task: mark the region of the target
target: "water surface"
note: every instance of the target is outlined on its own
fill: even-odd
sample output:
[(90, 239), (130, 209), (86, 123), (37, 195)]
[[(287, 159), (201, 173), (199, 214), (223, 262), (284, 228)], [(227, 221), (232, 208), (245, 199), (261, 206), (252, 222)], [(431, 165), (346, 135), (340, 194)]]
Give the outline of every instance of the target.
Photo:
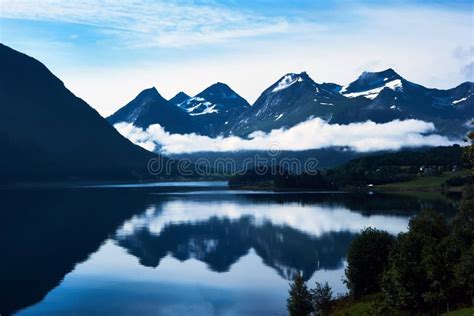
[(0, 193), (2, 208), (0, 227), (2, 253), (0, 294), (2, 298), (0, 308), (1, 314), (39, 315), (287, 315), (285, 307), (289, 281), (300, 272), (312, 287), (315, 282), (329, 282), (335, 294), (347, 291), (342, 281), (348, 245), (361, 229), (371, 226), (396, 234), (405, 231), (410, 217), (424, 207), (434, 207), (450, 214), (457, 205), (446, 201), (368, 194), (284, 192), (231, 191), (216, 183), (200, 184), (197, 188), (171, 183), (164, 188), (146, 184), (146, 188), (124, 186), (47, 190), (4, 191)]

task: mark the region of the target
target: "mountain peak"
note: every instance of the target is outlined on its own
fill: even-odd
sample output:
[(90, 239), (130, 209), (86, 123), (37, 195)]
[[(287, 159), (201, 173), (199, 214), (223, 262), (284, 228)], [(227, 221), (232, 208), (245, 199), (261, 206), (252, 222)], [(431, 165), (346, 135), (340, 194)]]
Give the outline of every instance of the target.
[(218, 82), (213, 84), (195, 96), (195, 97), (204, 99), (214, 104), (220, 104), (233, 106), (246, 107), (250, 106), (248, 102), (239, 95), (226, 84), (221, 82)]
[(231, 88), (226, 84), (222, 82), (217, 82), (213, 84), (208, 88), (214, 88), (227, 89), (231, 90)]
[(362, 96), (369, 99), (375, 99), (383, 89), (388, 88), (395, 91), (400, 91), (403, 87), (403, 78), (391, 68), (382, 71), (376, 72), (363, 72), (357, 79), (341, 89), (340, 92), (347, 97), (357, 97)]
[(170, 101), (171, 103), (176, 105), (180, 104), (185, 101), (191, 98), (190, 96), (185, 93), (181, 91), (175, 95), (175, 96), (168, 100)]
[(311, 79), (306, 71), (303, 71), (297, 75), (304, 79)]
[(273, 93), (278, 92), (284, 90), (297, 83), (307, 81), (313, 82), (309, 75), (304, 71), (300, 73), (288, 73), (279, 79), (271, 88), (272, 88), (271, 92)]
[[(365, 71), (359, 76), (358, 80), (371, 81), (376, 80), (380, 78), (384, 79), (387, 78), (391, 80), (399, 79), (403, 79), (402, 78), (396, 71), (391, 68), (389, 68), (384, 70), (376, 72), (371, 72)], [(388, 81), (390, 80), (386, 80), (384, 81)]]
[(137, 98), (155, 98), (160, 97), (160, 95), (155, 87), (151, 87), (143, 90), (138, 94)]
[(300, 78), (304, 80), (307, 79), (311, 79), (306, 71), (303, 71), (299, 73), (288, 73), (283, 76), (279, 81), (280, 81), (286, 77), (296, 78)]
[(389, 68), (381, 72), (379, 72), (387, 75), (392, 75), (399, 76), (399, 75), (393, 68)]
[(190, 121), (188, 114), (174, 104), (162, 97), (154, 87), (141, 91), (136, 97), (106, 119), (112, 124), (123, 122), (131, 123), (138, 127), (146, 128), (154, 124), (159, 124), (171, 133), (187, 133), (195, 130), (194, 123)]
[(156, 88), (154, 87), (149, 87), (151, 88), (147, 88), (143, 90), (141, 91), (143, 92), (153, 94), (158, 94), (158, 92)]
[(159, 93), (155, 87), (151, 87), (143, 90), (134, 98), (135, 103), (146, 104), (144, 103), (156, 102), (161, 103), (165, 101), (166, 101)]
[(222, 97), (235, 95), (237, 94), (226, 84), (221, 82), (218, 82), (213, 84), (207, 88), (197, 95), (198, 96), (202, 96), (206, 94), (220, 94)]

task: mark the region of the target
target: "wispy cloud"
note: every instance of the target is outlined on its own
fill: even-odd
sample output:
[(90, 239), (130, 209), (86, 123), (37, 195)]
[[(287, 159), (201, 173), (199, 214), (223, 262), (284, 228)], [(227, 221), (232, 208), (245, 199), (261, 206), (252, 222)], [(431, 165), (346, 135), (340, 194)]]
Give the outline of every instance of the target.
[(380, 124), (369, 121), (344, 125), (336, 124), (330, 124), (318, 118), (315, 118), (301, 123), (291, 128), (274, 130), (268, 133), (260, 132), (254, 132), (246, 139), (234, 136), (212, 138), (194, 134), (171, 134), (165, 131), (159, 124), (153, 125), (144, 130), (127, 123), (119, 123), (114, 126), (119, 132), (136, 144), (148, 149), (170, 154), (177, 153), (187, 153), (208, 151), (213, 152), (220, 152), (250, 150), (267, 150), (276, 146), (282, 150), (293, 151), (326, 148), (336, 146), (347, 147), (359, 152), (366, 152), (382, 150), (397, 150), (404, 147), (439, 146), (450, 145), (458, 143), (447, 138), (433, 133), (435, 129), (432, 123), (412, 119), (403, 121), (396, 120), (386, 123)]
[(189, 2), (157, 1), (110, 1), (81, 0), (77, 1), (53, 0), (2, 0), (1, 17), (46, 21), (75, 23), (98, 27), (102, 32), (119, 37), (122, 43), (129, 46), (146, 47), (158, 46), (165, 47), (174, 47), (226, 41), (231, 39), (281, 33), (288, 31), (289, 25), (287, 19), (280, 17), (268, 17), (254, 13), (235, 9), (231, 9), (216, 5), (199, 5)]
[(169, 98), (181, 90), (193, 96), (217, 81), (226, 82), (251, 103), (256, 100), (260, 93), (285, 73), (307, 71), (315, 81), (335, 82), (344, 85), (358, 77), (362, 71), (377, 71), (391, 67), (407, 79), (428, 87), (449, 89), (466, 80), (472, 80), (472, 6), (466, 1), (433, 0), (429, 1), (388, 1), (376, 3), (363, 0), (344, 1), (280, 0), (269, 1), (201, 0), (170, 0), (166, 1), (128, 0), (119, 1), (65, 0), (0, 0), (0, 41), (42, 61), (75, 93), (83, 98), (104, 116), (109, 115), (125, 104), (145, 87), (156, 86), (162, 95)]
[(471, 46), (465, 47), (460, 46), (455, 49), (453, 54), (455, 58), (459, 59), (459, 61), (463, 64), (461, 67), (460, 71), (466, 80), (474, 80), (474, 47), (472, 44)]

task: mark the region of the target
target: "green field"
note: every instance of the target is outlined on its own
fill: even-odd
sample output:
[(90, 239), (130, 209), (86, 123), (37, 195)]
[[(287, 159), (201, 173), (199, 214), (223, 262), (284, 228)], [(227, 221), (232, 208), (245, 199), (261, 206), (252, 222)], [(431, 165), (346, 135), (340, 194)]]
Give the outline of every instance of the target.
[(467, 308), (461, 309), (451, 312), (440, 315), (443, 316), (474, 316), (474, 307), (470, 307), (472, 308)]
[[(464, 170), (463, 171), (451, 172), (447, 172), (441, 175), (431, 176), (421, 176), (415, 179), (409, 181), (403, 182), (389, 183), (389, 184), (374, 186), (374, 188), (382, 190), (391, 191), (420, 191), (429, 192), (442, 191), (444, 183), (449, 178), (457, 176), (467, 176), (468, 172)], [(454, 191), (461, 190), (463, 187), (452, 187), (450, 188), (444, 188)]]
[[(356, 301), (352, 301), (349, 297), (345, 297), (340, 299), (335, 300), (335, 304), (332, 309), (330, 313), (331, 316), (350, 316), (354, 315), (361, 316), (365, 316), (380, 315), (381, 297), (380, 293), (376, 294), (378, 293), (366, 296)], [(453, 311), (446, 313), (441, 314), (441, 316), (474, 316), (474, 307), (467, 308), (463, 308)], [(400, 316), (413, 315), (409, 312), (396, 312), (392, 311), (390, 315), (396, 316)]]
[(329, 315), (334, 316), (345, 316), (354, 315), (367, 316), (376, 315), (377, 311), (374, 305), (376, 303), (370, 302), (357, 302), (359, 303), (355, 303), (352, 305), (348, 306), (336, 310)]
[(334, 303), (335, 303), (330, 313), (331, 316), (361, 315), (365, 316), (374, 315), (377, 313), (377, 304), (381, 299), (381, 293), (375, 293), (361, 298), (355, 301), (348, 296), (342, 297), (335, 300)]

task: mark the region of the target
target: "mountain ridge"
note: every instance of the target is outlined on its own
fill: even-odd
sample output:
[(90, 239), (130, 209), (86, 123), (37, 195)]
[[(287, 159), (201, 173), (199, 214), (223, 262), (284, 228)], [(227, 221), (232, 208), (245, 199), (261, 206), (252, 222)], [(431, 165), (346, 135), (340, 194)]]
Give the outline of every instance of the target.
[[(252, 105), (230, 88), (227, 84), (220, 82), (215, 83), (195, 95), (176, 105), (189, 115), (181, 121), (181, 125), (195, 125), (185, 131), (212, 137), (234, 135), (244, 137), (255, 131), (268, 132), (275, 129), (292, 127), (309, 119), (318, 117), (330, 123), (346, 124), (370, 120), (380, 124), (395, 120), (417, 119), (432, 122), (441, 134), (460, 138), (467, 130), (464, 123), (470, 118), (474, 118), (474, 92), (474, 83), (466, 81), (450, 89), (442, 89), (428, 88), (405, 79), (391, 67), (380, 71), (371, 72), (365, 71), (355, 80), (345, 86), (329, 82), (317, 83), (305, 72), (285, 74), (264, 90)], [(174, 123), (163, 121), (161, 125), (168, 131), (172, 132)]]
[(138, 127), (146, 128), (151, 125), (155, 124), (159, 124), (165, 127), (168, 132), (184, 134), (199, 130), (198, 126), (194, 122), (188, 118), (187, 113), (161, 96), (155, 87), (142, 90), (136, 97), (107, 118), (108, 122), (113, 125), (122, 122), (131, 123)]

